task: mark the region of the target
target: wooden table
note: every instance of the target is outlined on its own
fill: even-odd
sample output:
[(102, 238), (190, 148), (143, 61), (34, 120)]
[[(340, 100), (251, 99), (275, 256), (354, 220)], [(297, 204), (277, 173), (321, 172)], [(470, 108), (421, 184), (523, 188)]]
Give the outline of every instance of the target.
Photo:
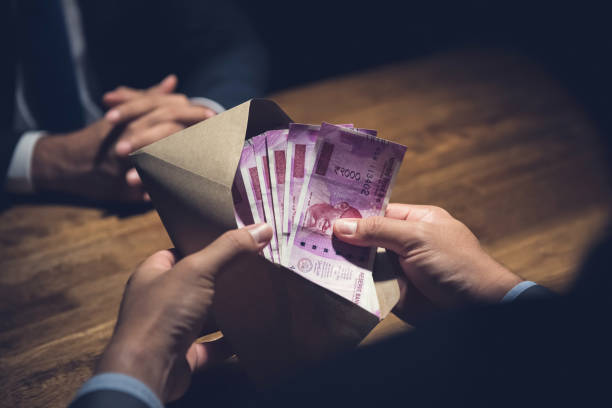
[[(578, 263), (610, 215), (611, 192), (595, 129), (579, 106), (541, 70), (522, 58), (490, 52), (463, 51), (403, 63), (293, 89), (272, 96), (296, 121), (318, 123), (322, 121), (341, 123), (353, 122), (362, 127), (378, 129), (381, 136), (409, 146), (393, 195), (393, 201), (434, 204), (447, 209), (466, 223), (497, 259), (522, 276), (563, 292), (574, 278)], [(0, 406), (65, 406), (77, 388), (90, 376), (93, 365), (111, 334), (124, 283), (137, 263), (154, 251), (171, 245), (155, 211), (120, 216), (106, 209), (57, 204), (19, 204), (0, 213)], [(389, 318), (377, 332), (401, 326), (396, 319)]]

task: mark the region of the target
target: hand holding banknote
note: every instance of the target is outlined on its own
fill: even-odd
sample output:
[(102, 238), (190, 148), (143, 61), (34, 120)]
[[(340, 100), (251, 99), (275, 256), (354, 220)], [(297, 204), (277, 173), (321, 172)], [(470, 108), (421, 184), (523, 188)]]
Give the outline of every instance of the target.
[[(478, 240), (466, 226), (439, 207), (418, 205), (396, 204), (389, 204), (383, 217), (379, 216), (362, 219), (340, 219), (334, 223), (334, 234), (340, 240), (357, 246), (377, 246), (389, 249), (397, 254), (400, 267), (408, 281), (420, 292), (422, 300), (429, 303), (432, 309), (446, 309), (476, 302), (483, 303), (498, 302), (508, 291), (522, 280), (517, 276), (491, 258), (481, 247)], [(409, 313), (407, 302), (414, 302), (414, 297), (403, 296), (398, 307), (400, 311)], [(428, 307), (421, 305), (422, 309)]]
[(272, 262), (282, 265), (306, 279), (339, 295), (381, 318), (381, 310), (372, 273), (375, 257), (375, 248), (363, 248), (333, 241), (332, 226), (335, 219), (383, 215), (394, 182), (407, 147), (377, 137), (376, 130), (354, 128), (350, 125), (310, 125), (291, 123), (288, 129), (271, 130), (250, 138), (244, 145), (232, 190), (237, 226), (245, 225), (251, 219), (257, 222), (267, 222), (275, 228), (271, 244), (263, 249), (262, 255)]

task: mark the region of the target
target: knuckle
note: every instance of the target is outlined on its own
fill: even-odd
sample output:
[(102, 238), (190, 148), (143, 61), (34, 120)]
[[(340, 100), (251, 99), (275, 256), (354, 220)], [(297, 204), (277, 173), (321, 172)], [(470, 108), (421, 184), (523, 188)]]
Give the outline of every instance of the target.
[(431, 212), (432, 216), (436, 218), (445, 217), (449, 217), (450, 215), (448, 211), (441, 207), (437, 206), (428, 206), (428, 210)]
[(374, 238), (378, 236), (383, 226), (384, 221), (383, 217), (378, 216), (374, 216), (365, 219), (361, 221), (361, 226), (363, 226), (362, 235), (365, 240)]
[(406, 258), (410, 257), (413, 252), (415, 248), (420, 247), (424, 244), (428, 242), (430, 238), (431, 232), (428, 223), (420, 222), (416, 223), (411, 227), (410, 238), (402, 238), (400, 242), (399, 251), (398, 255), (401, 257)]
[(199, 263), (198, 263), (196, 258), (192, 255), (190, 255), (181, 260), (181, 263), (185, 269), (190, 270), (195, 270), (199, 267)]
[(184, 127), (178, 123), (170, 121), (165, 124), (163, 129), (164, 130), (159, 133), (164, 135), (164, 137), (167, 136), (171, 135), (183, 129), (184, 129)]
[(126, 127), (126, 130), (131, 133), (137, 133), (140, 129), (139, 123), (134, 121), (134, 122), (129, 123)]
[(167, 106), (163, 106), (156, 109), (155, 116), (160, 120), (164, 121), (171, 120), (173, 117), (173, 109)]
[(167, 106), (166, 109), (169, 119), (174, 119), (178, 117), (180, 113), (180, 108), (176, 107), (178, 106), (170, 105), (172, 106)]
[(187, 104), (190, 102), (185, 94), (175, 94), (174, 97), (175, 101), (180, 104)]
[(224, 243), (233, 253), (242, 253), (248, 249), (248, 242), (244, 239), (244, 235), (237, 230), (234, 230), (225, 232), (222, 236)]
[(162, 95), (152, 94), (146, 94), (146, 96), (142, 98), (141, 98), (137, 101), (140, 103), (141, 109), (154, 109), (162, 105), (163, 100), (161, 96)]

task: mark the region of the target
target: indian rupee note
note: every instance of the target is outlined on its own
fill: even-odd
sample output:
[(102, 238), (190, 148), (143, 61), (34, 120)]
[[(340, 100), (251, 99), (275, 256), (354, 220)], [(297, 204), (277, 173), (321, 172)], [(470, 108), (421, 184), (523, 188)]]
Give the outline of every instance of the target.
[(287, 266), (302, 276), (342, 296), (376, 315), (380, 316), (379, 305), (372, 276), (375, 248), (366, 248), (349, 245), (333, 238), (333, 223), (340, 218), (362, 218), (384, 214), (394, 180), (401, 164), (406, 147), (358, 131), (324, 123), (321, 128), (315, 154), (315, 163), (305, 191), (297, 221), (293, 225), (288, 244)]
[(232, 186), (232, 196), (234, 208), (234, 213), (238, 228), (241, 228), (247, 225), (250, 225), (254, 223), (253, 215), (247, 195), (246, 189), (239, 166), (237, 169)]
[(272, 193), (269, 167), (266, 143), (266, 139), (267, 131), (262, 134), (255, 136), (251, 139), (255, 156), (257, 172), (258, 174), (264, 212), (266, 221), (273, 229), (273, 235), (270, 244), (271, 253), (273, 262), (280, 263), (279, 249), (275, 223), (276, 223), (272, 198)]
[[(283, 239), (287, 242), (289, 238), (296, 215), (300, 198), (302, 194), (303, 189), (308, 183), (310, 175), (310, 170), (314, 164), (315, 152), (315, 147), (320, 129), (319, 125), (291, 123), (287, 137), (287, 143), (286, 156), (288, 165), (285, 170), (284, 201), (282, 228)], [(282, 265), (286, 263), (286, 250), (281, 261)], [(342, 127), (352, 127), (352, 124), (343, 124)]]
[(282, 261), (284, 250), (288, 236), (282, 233), (282, 229), (284, 213), (284, 201), (286, 162), (286, 152), (288, 129), (282, 129), (280, 130), (271, 130), (266, 133), (267, 150), (272, 196), (272, 200), (275, 219), (276, 234), (278, 242), (279, 256)]
[[(238, 168), (243, 181), (247, 198), (254, 223), (266, 222), (262, 199), (262, 195), (253, 146), (250, 140), (246, 140), (242, 152)], [(265, 258), (273, 262), (272, 253), (269, 244), (261, 250)]]

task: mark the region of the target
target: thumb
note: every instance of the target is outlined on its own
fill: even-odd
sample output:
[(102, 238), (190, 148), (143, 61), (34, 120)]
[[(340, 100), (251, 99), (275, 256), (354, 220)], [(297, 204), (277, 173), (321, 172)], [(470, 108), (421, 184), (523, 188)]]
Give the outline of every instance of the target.
[(163, 79), (160, 83), (149, 88), (149, 91), (155, 93), (169, 94), (173, 92), (176, 88), (178, 83), (178, 79), (176, 75), (170, 74)]
[(219, 271), (229, 262), (237, 256), (246, 253), (256, 253), (268, 244), (273, 235), (273, 231), (271, 226), (265, 223), (251, 225), (240, 229), (228, 231), (205, 248), (187, 257), (178, 264), (183, 263), (191, 272), (205, 278), (214, 278)]
[(334, 224), (334, 235), (342, 241), (359, 246), (375, 246), (389, 249), (399, 254), (404, 253), (407, 246), (414, 242), (418, 241), (416, 232), (418, 227), (414, 221), (402, 220), (377, 216), (361, 219), (338, 219)]
[(172, 249), (168, 250), (164, 250), (156, 252), (145, 260), (137, 267), (135, 272), (133, 273), (128, 282), (133, 285), (136, 281), (138, 285), (144, 285), (152, 281), (169, 270), (175, 265), (177, 257), (176, 251)]

